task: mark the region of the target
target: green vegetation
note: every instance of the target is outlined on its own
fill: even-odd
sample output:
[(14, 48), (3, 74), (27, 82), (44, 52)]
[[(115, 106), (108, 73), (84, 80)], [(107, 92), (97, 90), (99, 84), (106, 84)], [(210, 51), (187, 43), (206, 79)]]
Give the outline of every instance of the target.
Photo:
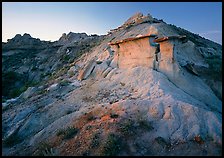
[(96, 117), (92, 115), (88, 116), (87, 120), (90, 121), (97, 119), (96, 118)]
[(45, 89), (41, 89), (40, 92), (39, 90), (37, 94), (40, 95), (47, 93), (47, 90)]
[(170, 145), (171, 144), (167, 143), (165, 139), (159, 136), (160, 137), (156, 137), (155, 140), (156, 142), (164, 147), (169, 147)]
[(67, 110), (66, 113), (67, 115), (72, 113), (74, 111), (70, 110)]
[(37, 85), (39, 83), (32, 81), (27, 82), (27, 75), (24, 74), (24, 75), (11, 71), (4, 73), (2, 73), (2, 90), (3, 94), (1, 94), (7, 98), (14, 98), (19, 96), (22, 92), (26, 91), (28, 87), (32, 87)]
[(138, 130), (143, 130), (150, 131), (154, 129), (152, 125), (152, 122), (150, 122), (144, 119), (140, 119), (135, 121), (130, 119), (126, 120), (124, 120), (120, 122), (118, 130), (125, 136), (132, 136), (136, 134), (137, 132), (138, 134)]
[(209, 65), (210, 68), (216, 71), (220, 71), (222, 68), (222, 59), (218, 56), (210, 56), (212, 57), (207, 57), (206, 60)]
[(217, 80), (221, 81), (222, 79), (222, 59), (220, 57), (216, 56), (210, 56), (212, 57), (208, 57), (207, 56), (206, 61), (209, 65), (209, 68), (211, 72), (210, 74), (209, 72), (210, 76), (211, 77), (215, 80)]
[(5, 61), (1, 64), (4, 65), (5, 68), (4, 69), (6, 70), (15, 66), (18, 67), (22, 66), (24, 64), (23, 59), (30, 59), (35, 58), (35, 54), (38, 53), (39, 50), (33, 49), (27, 49), (22, 50), (17, 50), (20, 52), (15, 54), (14, 53), (13, 57), (11, 56), (3, 56), (4, 60)]
[(142, 129), (144, 129), (150, 131), (154, 129), (152, 125), (152, 122), (148, 122), (147, 120), (141, 120), (137, 123), (139, 123), (139, 127)]
[(50, 76), (48, 80), (52, 80), (64, 75), (65, 73), (66, 75), (66, 73), (70, 67), (69, 67), (65, 65), (65, 66), (60, 69), (60, 70), (53, 72), (51, 76)]
[(69, 55), (64, 55), (63, 58), (63, 62), (68, 62), (70, 58)]
[(103, 154), (106, 156), (114, 156), (118, 154), (119, 154), (119, 153), (121, 150), (123, 146), (122, 145), (121, 141), (122, 141), (120, 136), (113, 134), (115, 133), (110, 133), (107, 138), (106, 145), (104, 146), (104, 150)]
[(31, 71), (35, 71), (39, 69), (35, 66), (33, 66), (31, 70)]
[(14, 98), (12, 97), (19, 95), (14, 93), (16, 92), (12, 92), (12, 91), (15, 87), (16, 81), (18, 85), (20, 83), (21, 85), (24, 84), (23, 79), (24, 79), (23, 76), (15, 72), (11, 71), (8, 72), (4, 73), (2, 73), (2, 93), (3, 93), (2, 95), (7, 97), (8, 98)]
[(17, 89), (12, 90), (12, 92), (10, 93), (13, 98), (19, 96), (21, 93), (25, 91), (30, 87), (36, 86), (38, 83), (36, 82), (28, 82), (26, 83), (25, 84), (25, 85)]
[(18, 136), (16, 132), (14, 133), (8, 137), (4, 140), (3, 140), (2, 144), (3, 142), (3, 146), (7, 147), (11, 147), (15, 145), (16, 144), (20, 143), (22, 141), (20, 137)]
[(58, 136), (62, 136), (60, 135), (64, 136), (61, 138), (66, 139), (71, 139), (72, 138), (77, 134), (79, 130), (77, 128), (73, 127), (69, 127), (66, 129), (62, 129), (58, 131), (56, 135)]
[(123, 135), (128, 136), (133, 136), (135, 133), (136, 127), (134, 125), (134, 121), (132, 120), (126, 120), (122, 121), (120, 125), (119, 130)]
[(100, 142), (99, 137), (100, 139), (100, 133), (95, 133), (92, 139), (91, 146), (93, 148), (95, 148), (99, 146)]
[(111, 113), (110, 116), (112, 118), (118, 118), (119, 116), (120, 115), (116, 114)]
[(67, 80), (62, 80), (59, 84), (59, 86), (68, 86), (71, 82)]
[(54, 151), (52, 146), (48, 143), (44, 142), (41, 142), (38, 146), (37, 150), (37, 154), (35, 155), (40, 156), (56, 156), (57, 155), (55, 151)]

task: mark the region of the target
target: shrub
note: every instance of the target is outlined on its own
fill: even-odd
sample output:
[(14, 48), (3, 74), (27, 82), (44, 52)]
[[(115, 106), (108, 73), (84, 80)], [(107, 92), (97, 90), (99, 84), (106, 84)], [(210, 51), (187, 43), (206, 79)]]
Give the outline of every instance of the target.
[(25, 86), (26, 79), (26, 75), (24, 75), (17, 73), (13, 71), (11, 71), (4, 73), (3, 71), (2, 76), (2, 96), (5, 96), (7, 98), (12, 98), (16, 97), (21, 93), (20, 89), (24, 84)]
[(70, 139), (74, 137), (78, 132), (79, 130), (77, 128), (73, 127), (69, 127), (66, 129), (62, 129), (58, 131), (56, 135), (58, 136), (63, 135), (63, 139)]
[(33, 67), (32, 67), (31, 71), (35, 71), (39, 69), (35, 66)]
[(96, 117), (91, 115), (89, 116), (88, 116), (87, 120), (90, 121), (97, 119), (96, 118)]
[(136, 127), (134, 125), (134, 121), (132, 120), (125, 120), (121, 122), (119, 126), (120, 126), (119, 129), (119, 130), (123, 135), (128, 136), (133, 136), (131, 135), (135, 134)]
[(64, 80), (60, 82), (59, 85), (62, 86), (68, 86), (71, 82), (67, 80)]
[(33, 81), (31, 82), (27, 82), (26, 84), (19, 88), (15, 89), (14, 89), (10, 92), (10, 96), (14, 98), (18, 96), (25, 91), (30, 87), (36, 86), (38, 83)]
[(121, 141), (122, 141), (120, 137), (121, 136), (116, 135), (112, 133), (111, 132), (108, 136), (106, 143), (106, 146), (105, 144), (103, 154), (106, 156), (114, 156), (118, 154), (121, 150)]
[(2, 142), (4, 146), (9, 147), (13, 146), (13, 145), (17, 144), (22, 141), (18, 135), (16, 134), (18, 133), (14, 133), (8, 137), (4, 140), (2, 141), (4, 142)]
[(40, 95), (47, 93), (47, 90), (45, 89), (41, 89), (40, 92), (39, 90), (37, 94)]
[(100, 137), (100, 133), (96, 133), (96, 135), (95, 133), (92, 139), (91, 146), (93, 148), (98, 147), (100, 143), (99, 139)]
[(112, 114), (111, 112), (110, 117), (113, 118), (118, 118), (119, 115), (117, 114)]
[(70, 114), (74, 111), (71, 110), (69, 110), (65, 112), (67, 113), (65, 114)]
[(154, 129), (151, 122), (149, 122), (146, 120), (141, 120), (137, 123), (139, 123), (139, 127), (146, 130), (150, 131)]
[(45, 142), (41, 142), (38, 146), (38, 147), (37, 151), (38, 149), (37, 156), (54, 156), (58, 155), (53, 149), (51, 145)]
[(64, 57), (63, 55), (63, 61), (68, 62), (70, 58), (69, 55), (65, 55)]
[(170, 147), (170, 144), (166, 142), (167, 141), (163, 138), (159, 136), (160, 137), (156, 137), (155, 140), (156, 142), (164, 147)]

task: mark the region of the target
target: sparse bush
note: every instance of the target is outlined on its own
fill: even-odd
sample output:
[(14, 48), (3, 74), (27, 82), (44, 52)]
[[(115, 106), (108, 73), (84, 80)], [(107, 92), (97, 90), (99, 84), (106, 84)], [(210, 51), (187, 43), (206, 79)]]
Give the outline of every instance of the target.
[(150, 131), (154, 129), (151, 122), (146, 121), (148, 120), (141, 119), (137, 119), (136, 121), (129, 119), (127, 120), (125, 120), (121, 121), (118, 129), (124, 136), (132, 136), (137, 133), (138, 133), (139, 130), (145, 130)]
[(22, 93), (28, 89), (29, 87), (33, 87), (37, 85), (38, 83), (33, 81), (32, 82), (28, 82), (23, 86), (17, 89), (12, 90), (10, 94), (11, 97), (13, 98), (17, 97)]
[(121, 122), (119, 126), (120, 126), (119, 129), (119, 130), (123, 135), (127, 136), (131, 136), (136, 133), (135, 132), (136, 127), (134, 125), (134, 121), (132, 120), (125, 120)]
[(64, 57), (63, 55), (63, 61), (68, 62), (70, 58), (69, 55), (65, 55)]
[(207, 56), (206, 61), (209, 65), (209, 72), (210, 70), (209, 74), (209, 77), (214, 79), (215, 80), (222, 81), (222, 59), (217, 56), (210, 56), (212, 57), (208, 57)]
[(92, 128), (91, 124), (90, 126), (89, 124), (86, 128), (86, 130), (88, 130)]
[(95, 133), (92, 139), (91, 146), (93, 148), (95, 148), (99, 146), (100, 142), (99, 137), (100, 139), (100, 133)]
[(139, 123), (139, 127), (146, 130), (150, 131), (154, 129), (151, 122), (149, 122), (146, 120), (141, 120), (137, 123)]
[(222, 59), (216, 56), (211, 56), (213, 57), (207, 57), (206, 60), (209, 65), (210, 68), (216, 70), (216, 71), (220, 71), (222, 68)]
[(58, 131), (56, 135), (59, 136), (63, 135), (63, 139), (70, 139), (74, 137), (78, 132), (79, 130), (77, 128), (73, 127), (69, 127), (66, 129), (62, 129)]
[(113, 118), (118, 118), (119, 115), (117, 114), (112, 114), (111, 112), (110, 117)]
[(18, 133), (15, 133), (11, 135), (4, 140), (3, 140), (2, 144), (3, 142), (3, 146), (8, 147), (15, 146), (13, 145), (17, 144), (22, 141), (21, 138), (16, 134)]
[(68, 74), (70, 77), (75, 75), (74, 71), (68, 71)]
[(40, 95), (47, 93), (47, 90), (45, 89), (41, 89), (40, 92), (39, 90), (37, 94)]
[(68, 86), (71, 82), (67, 80), (64, 80), (60, 82), (59, 85), (60, 86)]
[(88, 116), (87, 120), (90, 121), (97, 119), (96, 118), (96, 117), (92, 115)]
[(94, 101), (94, 98), (86, 96), (81, 99), (86, 102), (90, 102)]
[(45, 142), (41, 142), (38, 146), (36, 155), (39, 156), (54, 156), (58, 155), (58, 153), (52, 149), (54, 148), (49, 144)]
[[(5, 96), (8, 100), (8, 98), (12, 98), (16, 97), (23, 92), (22, 88), (25, 84), (26, 80), (26, 75), (24, 75), (17, 73), (13, 71), (9, 71), (9, 72), (2, 73), (2, 96)], [(21, 87), (21, 91), (20, 89)]]
[(74, 111), (71, 110), (69, 110), (65, 112), (67, 113), (65, 114), (70, 114)]
[(166, 148), (170, 147), (170, 144), (163, 138), (159, 136), (160, 137), (156, 137), (155, 140), (157, 143), (164, 147), (168, 147)]
[(122, 146), (121, 143), (122, 145), (121, 141), (122, 141), (121, 137), (112, 133), (111, 132), (108, 136), (106, 143), (105, 147), (104, 145), (104, 150), (103, 154), (106, 156), (114, 156), (118, 154), (121, 150)]
[(64, 129), (60, 129), (56, 134), (57, 136), (64, 135), (65, 134), (65, 130)]
[(35, 66), (33, 67), (32, 67), (31, 71), (35, 71), (39, 69)]

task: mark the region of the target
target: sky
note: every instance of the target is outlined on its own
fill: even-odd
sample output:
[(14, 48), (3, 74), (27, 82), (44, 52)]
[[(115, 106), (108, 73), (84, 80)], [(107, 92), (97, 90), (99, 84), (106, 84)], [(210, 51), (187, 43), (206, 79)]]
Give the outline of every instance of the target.
[(127, 19), (137, 12), (142, 12), (145, 16), (149, 13), (154, 17), (158, 19), (163, 19), (166, 23), (175, 25), (191, 32), (196, 33), (204, 37), (221, 44), (222, 42), (222, 2), (2, 2), (2, 41), (5, 42), (9, 39), (13, 38), (16, 34), (20, 34), (29, 33), (32, 37), (42, 39), (40, 40), (54, 41), (59, 39), (63, 33), (76, 32), (85, 32), (90, 35), (91, 34), (105, 35), (110, 30), (118, 27), (124, 23)]

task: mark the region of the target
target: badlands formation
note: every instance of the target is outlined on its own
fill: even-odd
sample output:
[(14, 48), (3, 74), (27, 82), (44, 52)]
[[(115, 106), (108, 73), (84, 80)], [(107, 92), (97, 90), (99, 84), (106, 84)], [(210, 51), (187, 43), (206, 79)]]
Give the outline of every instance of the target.
[[(40, 84), (30, 87), (16, 98), (6, 100), (2, 107), (2, 138), (3, 144), (2, 155), (58, 155), (63, 156), (90, 155), (110, 155), (127, 156), (132, 155), (136, 156), (145, 155), (198, 155), (202, 156), (213, 155), (221, 155), (222, 149), (222, 80), (221, 71), (222, 47), (218, 44), (158, 19), (154, 18), (149, 14), (145, 16), (141, 13), (137, 13), (118, 28), (109, 31), (107, 35), (102, 36), (70, 33), (68, 35), (64, 34), (58, 41), (48, 42), (38, 41), (36, 45), (42, 48), (34, 48), (44, 54), (49, 55), (49, 60), (45, 62), (44, 67), (53, 64), (47, 71), (58, 74), (54, 71), (62, 72), (55, 65), (58, 61), (64, 71), (58, 75), (52, 75), (39, 80)], [(55, 61), (55, 56), (62, 57), (65, 53), (73, 55), (78, 51), (73, 45), (84, 44), (92, 46), (68, 63), (60, 63), (60, 60)], [(6, 56), (17, 54), (16, 49), (21, 46), (22, 41), (17, 41), (15, 46), (15, 39), (13, 39), (3, 45), (3, 69)], [(99, 44), (91, 44), (96, 40)], [(14, 70), (19, 73), (21, 68)], [(14, 38), (21, 39), (21, 35)], [(42, 76), (35, 71), (37, 76)], [(66, 65), (64, 70), (62, 64)]]

